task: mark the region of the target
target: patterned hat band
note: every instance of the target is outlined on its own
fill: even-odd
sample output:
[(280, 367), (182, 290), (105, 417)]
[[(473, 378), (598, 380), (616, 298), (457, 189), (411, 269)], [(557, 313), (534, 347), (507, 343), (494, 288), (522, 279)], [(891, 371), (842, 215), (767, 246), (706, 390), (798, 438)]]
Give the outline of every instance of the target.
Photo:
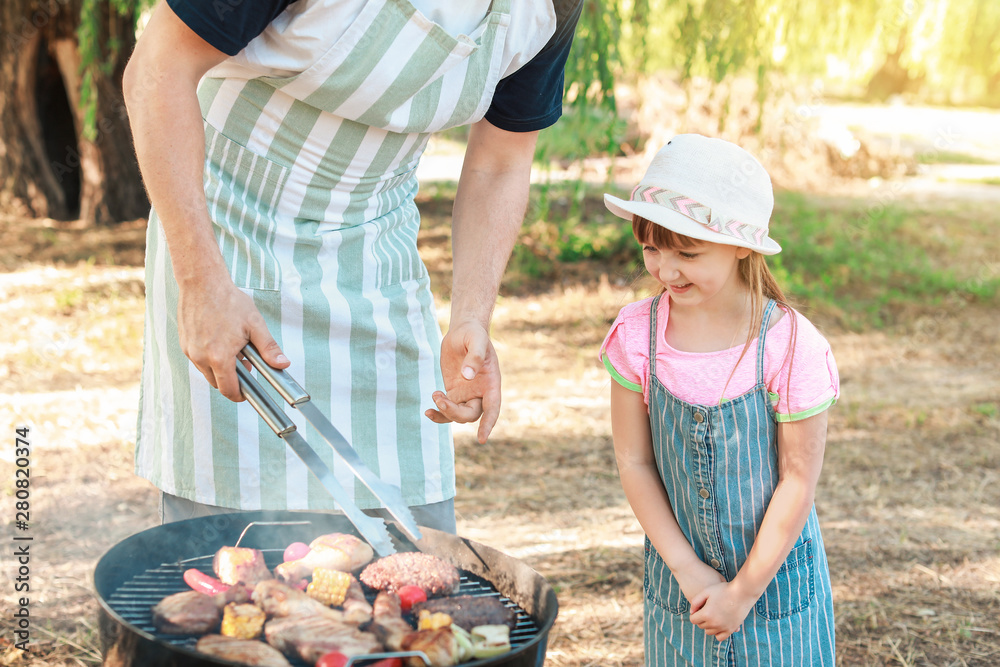
[(677, 212), (714, 231), (758, 246), (762, 244), (767, 235), (767, 229), (739, 221), (734, 218), (726, 218), (720, 215), (714, 217), (711, 208), (681, 193), (649, 185), (639, 185), (633, 190), (630, 199), (635, 202), (655, 203)]

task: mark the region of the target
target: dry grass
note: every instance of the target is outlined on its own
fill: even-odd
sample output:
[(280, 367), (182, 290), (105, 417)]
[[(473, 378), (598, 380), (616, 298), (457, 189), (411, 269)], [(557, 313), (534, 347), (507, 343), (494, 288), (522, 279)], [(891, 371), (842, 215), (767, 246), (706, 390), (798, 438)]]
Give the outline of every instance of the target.
[[(844, 397), (832, 412), (827, 457), (817, 501), (833, 572), (840, 665), (860, 667), (882, 665), (983, 667), (1000, 664), (1000, 343), (996, 311), (969, 307), (944, 320), (929, 309), (896, 324), (892, 332), (850, 333), (827, 330), (840, 365)], [(25, 655), (11, 647), (12, 618), (0, 615), (0, 665), (94, 665), (100, 662), (91, 577), (97, 558), (112, 545), (156, 521), (156, 492), (131, 472), (141, 328), (141, 234), (125, 234), (134, 246), (120, 251), (118, 266), (77, 262), (88, 235), (40, 221), (3, 221), (0, 263), (12, 272), (0, 275), (0, 412), (6, 425), (32, 424), (32, 651)], [(607, 416), (608, 379), (596, 360), (596, 349), (619, 307), (636, 297), (615, 275), (596, 271), (575, 281), (503, 297), (496, 310), (495, 333), (505, 375), (504, 412), (494, 437), (483, 447), (474, 442), (470, 427), (458, 427), (460, 533), (528, 561), (557, 588), (561, 614), (550, 638), (547, 663), (553, 667), (642, 664), (642, 534), (625, 501), (617, 479)], [(423, 239), (431, 267), (446, 280), (447, 237), (431, 218)], [(7, 536), (13, 535), (10, 448), (0, 451), (0, 486)], [(15, 603), (11, 585), (2, 590), (5, 610)], [(24, 261), (47, 242), (45, 261)], [(13, 570), (4, 548), (4, 581)], [(65, 249), (67, 264), (61, 265), (56, 247)]]

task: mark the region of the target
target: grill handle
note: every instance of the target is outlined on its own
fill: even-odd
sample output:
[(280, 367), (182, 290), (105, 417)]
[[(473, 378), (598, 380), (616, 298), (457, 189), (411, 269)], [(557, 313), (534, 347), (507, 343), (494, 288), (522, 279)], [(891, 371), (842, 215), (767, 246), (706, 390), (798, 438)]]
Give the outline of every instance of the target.
[(296, 426), (280, 408), (274, 400), (267, 394), (253, 377), (250, 371), (245, 368), (241, 361), (237, 360), (236, 368), (241, 390), (247, 401), (258, 413), (265, 422), (278, 436), (282, 437), (288, 433), (296, 430)]
[(264, 379), (275, 388), (285, 401), (294, 406), (310, 399), (309, 394), (284, 370), (270, 367), (252, 344), (247, 343), (241, 352)]

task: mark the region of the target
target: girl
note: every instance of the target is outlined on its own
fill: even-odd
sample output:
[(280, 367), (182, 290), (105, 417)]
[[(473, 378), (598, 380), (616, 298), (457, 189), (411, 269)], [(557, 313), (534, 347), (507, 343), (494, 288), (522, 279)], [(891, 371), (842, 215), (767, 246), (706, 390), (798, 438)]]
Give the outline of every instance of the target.
[(763, 258), (781, 250), (767, 234), (773, 199), (770, 180), (762, 166), (746, 151), (730, 143), (697, 135), (678, 135), (659, 151), (629, 201), (605, 194), (607, 208), (631, 222), (649, 273), (663, 287), (660, 295), (623, 307), (601, 349), (601, 358), (612, 376), (611, 405), (614, 446), (624, 492), (646, 534), (644, 628), (647, 665), (781, 665), (796, 666), (834, 665), (834, 619), (828, 565), (813, 502), (825, 446), (828, 409), (839, 397), (839, 379), (829, 345), (812, 324), (789, 306)]

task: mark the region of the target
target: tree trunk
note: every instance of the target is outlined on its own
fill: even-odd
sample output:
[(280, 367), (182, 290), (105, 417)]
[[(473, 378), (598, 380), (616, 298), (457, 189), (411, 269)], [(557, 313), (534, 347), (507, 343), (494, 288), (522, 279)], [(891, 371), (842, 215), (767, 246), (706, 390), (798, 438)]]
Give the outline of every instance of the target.
[(97, 4), (98, 45), (102, 52), (94, 54), (96, 62), (106, 62), (108, 44), (119, 44), (117, 56), (107, 67), (92, 68), (97, 91), (91, 139), (84, 134), (86, 110), (81, 106), (81, 58), (76, 33), (80, 20), (80, 0), (1, 0), (0, 5), (0, 31), (3, 41), (0, 62), (0, 210), (17, 214), (66, 220), (78, 218), (88, 224), (104, 224), (133, 219), (148, 214), (148, 207), (133, 149), (121, 88), (121, 76), (135, 41), (132, 16), (118, 16), (104, 0)]

